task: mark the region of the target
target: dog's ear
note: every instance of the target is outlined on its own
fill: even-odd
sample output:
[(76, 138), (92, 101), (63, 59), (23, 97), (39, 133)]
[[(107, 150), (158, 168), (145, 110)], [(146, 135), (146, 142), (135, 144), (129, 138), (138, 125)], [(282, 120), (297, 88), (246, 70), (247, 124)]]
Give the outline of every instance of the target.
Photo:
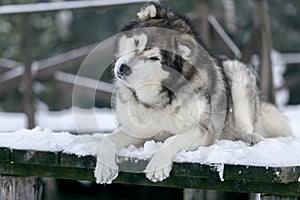
[(195, 44), (196, 41), (188, 35), (186, 34), (185, 34), (178, 36), (178, 35), (174, 37), (173, 42), (174, 48), (175, 46), (176, 51), (179, 55), (185, 59), (187, 59), (192, 56), (193, 52), (194, 52), (193, 49), (194, 49), (196, 45)]
[(141, 8), (140, 12), (137, 13), (138, 18), (141, 20), (147, 20), (152, 18), (156, 18), (159, 13), (161, 7), (159, 3), (155, 2), (151, 2), (147, 4)]
[(134, 50), (138, 49), (142, 49), (146, 48), (147, 41), (147, 37), (145, 34), (141, 34), (129, 37), (125, 34), (124, 34), (118, 37), (117, 36), (117, 40), (115, 48), (116, 50), (116, 56), (118, 57), (131, 52)]

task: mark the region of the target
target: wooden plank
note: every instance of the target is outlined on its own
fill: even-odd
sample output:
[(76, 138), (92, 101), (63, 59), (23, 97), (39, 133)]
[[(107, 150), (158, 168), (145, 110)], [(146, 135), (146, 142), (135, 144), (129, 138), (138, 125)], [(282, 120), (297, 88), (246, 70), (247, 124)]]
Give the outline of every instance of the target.
[[(205, 13), (204, 13), (199, 10), (205, 10), (205, 12), (207, 12), (205, 8), (201, 8), (203, 3), (195, 3), (198, 4), (198, 11), (192, 12), (186, 14), (189, 18), (193, 20), (195, 26), (199, 31), (205, 44), (212, 49), (216, 53), (228, 56), (233, 59), (234, 58), (242, 59), (242, 52), (230, 37), (225, 31), (213, 15), (206, 13), (207, 22), (203, 20)], [(204, 38), (203, 36), (203, 32), (205, 36)]]
[(281, 86), (276, 89), (279, 90), (286, 88), (291, 89), (293, 89), (299, 87), (300, 81), (300, 73), (298, 72), (291, 74), (286, 77), (285, 80), (284, 84)]
[(95, 168), (96, 158), (93, 156), (82, 156), (80, 157), (76, 155), (71, 154), (67, 154), (63, 153), (61, 156), (61, 166), (66, 167), (72, 167), (88, 169), (93, 169)]
[(0, 75), (0, 94), (3, 94), (16, 88), (19, 84), (22, 78), (24, 72), (24, 68), (23, 66), (19, 66), (4, 73)]
[(59, 81), (63, 82), (67, 84), (74, 85), (85, 88), (100, 91), (104, 93), (111, 94), (112, 94), (114, 87), (114, 85), (110, 83), (105, 82), (86, 77), (81, 76), (68, 73), (60, 71), (56, 71), (58, 72), (55, 72), (54, 76), (57, 81)]
[[(297, 182), (300, 176), (300, 167), (259, 167), (253, 166), (231, 165), (224, 165), (224, 180), (248, 181), (261, 182), (280, 183)], [(219, 173), (216, 169), (216, 165), (203, 165), (196, 163), (174, 163), (172, 171), (177, 176), (207, 178), (220, 179)], [(119, 166), (121, 171), (133, 173), (137, 171), (143, 172), (146, 167), (148, 161), (144, 160), (140, 160), (125, 158), (119, 158)]]
[(89, 94), (94, 94), (95, 92), (95, 99), (101, 100), (105, 102), (111, 102), (112, 93), (113, 93), (114, 86), (113, 84), (97, 80), (90, 78), (84, 77), (77, 75), (72, 74), (59, 71), (58, 71), (54, 73), (54, 77), (58, 84), (63, 84), (69, 86), (70, 89), (82, 90), (85, 92)]
[(145, 178), (145, 175), (141, 173), (136, 174), (132, 173), (128, 173), (120, 172), (118, 178), (113, 182), (116, 183), (133, 184), (151, 186), (158, 186), (178, 188), (185, 188), (211, 190), (215, 190), (231, 192), (262, 193), (267, 193), (279, 195), (294, 196), (300, 196), (300, 186), (299, 182), (292, 182), (287, 184), (279, 183), (270, 183), (266, 182), (264, 183), (260, 182), (236, 181), (221, 181), (217, 179), (192, 177), (177, 176), (172, 173), (170, 177), (162, 182), (158, 182), (154, 183)]
[(21, 176), (32, 176), (47, 177), (63, 179), (76, 180), (82, 180), (93, 181), (95, 180), (94, 175), (94, 169), (79, 168), (71, 167), (54, 166), (50, 165), (42, 165), (26, 164), (14, 163), (0, 162), (0, 174), (8, 175)]
[[(300, 167), (264, 167), (250, 166), (236, 165), (232, 165), (224, 164), (224, 180), (250, 181), (261, 182), (280, 183), (297, 182), (300, 176)], [(219, 173), (216, 169), (216, 165), (202, 165), (198, 163), (174, 163), (172, 171), (177, 176), (207, 178), (220, 179)], [(129, 172), (134, 173), (132, 172), (138, 171), (143, 172), (146, 166), (149, 161), (145, 160), (138, 160), (135, 158), (128, 158), (118, 157), (119, 163), (120, 171)]]
[(52, 76), (55, 71), (59, 70), (63, 70), (76, 67), (79, 67), (82, 62), (85, 58), (92, 50), (92, 49), (96, 47), (96, 44), (93, 44), (86, 46), (73, 50), (63, 53), (53, 57), (38, 61), (36, 63), (38, 67), (37, 77), (42, 80), (48, 78), (46, 77)]
[(283, 62), (286, 64), (296, 64), (300, 63), (300, 53), (285, 53), (281, 54), (281, 55), (283, 59)]
[[(248, 181), (232, 181), (228, 180), (222, 181), (210, 177), (206, 178), (192, 177), (178, 176), (172, 172), (170, 177), (162, 182), (153, 183), (146, 178), (144, 173), (132, 173), (120, 172), (118, 178), (113, 182), (116, 183), (140, 185), (153, 186), (159, 186), (179, 188), (189, 188), (211, 190), (216, 190), (232, 192), (247, 192), (266, 193), (278, 195), (295, 196), (300, 196), (300, 182), (282, 183), (275, 183)], [(82, 180), (95, 181), (93, 174), (94, 169), (50, 166), (28, 165), (4, 163), (0, 163), (0, 174), (12, 174), (22, 176), (32, 176), (49, 177), (74, 180)]]
[(11, 151), (7, 148), (5, 148), (1, 147), (0, 150), (0, 163), (1, 161), (5, 161), (9, 162), (10, 156), (9, 152)]
[[(84, 168), (93, 169), (95, 168), (96, 158), (93, 156), (79, 156), (71, 154), (67, 154), (58, 152), (36, 151), (32, 150), (10, 150), (6, 148), (0, 148), (1, 161), (6, 161), (10, 158), (10, 162), (14, 164), (31, 165), (29, 164), (39, 165), (56, 166), (74, 168)], [(281, 183), (298, 182), (300, 175), (300, 167), (297, 166), (293, 167), (260, 167), (252, 166), (232, 165), (224, 164), (224, 179), (229, 180), (262, 182), (275, 183)], [(174, 163), (172, 173), (178, 176), (204, 178), (211, 178), (220, 180), (219, 172), (216, 169), (216, 165), (204, 165), (197, 163)], [(121, 171), (133, 173), (138, 171), (143, 172), (149, 160), (139, 160), (136, 158), (132, 158), (118, 157), (119, 163), (119, 167)]]
[(16, 61), (4, 58), (0, 58), (0, 73), (10, 70), (14, 68), (22, 65), (22, 64)]
[[(81, 63), (84, 59), (97, 44), (93, 44), (78, 49), (72, 50), (56, 56), (38, 61), (33, 63), (37, 68), (31, 68), (33, 78), (37, 78), (40, 80), (45, 80), (53, 76), (54, 72), (58, 70), (65, 70), (70, 68), (79, 67)], [(22, 79), (24, 72), (24, 66), (22, 65), (9, 70), (4, 73), (0, 75), (0, 94), (3, 94), (17, 87), (20, 83)]]
[(11, 158), (10, 161), (13, 163), (28, 164), (47, 165), (52, 165), (57, 166), (55, 165), (60, 165), (60, 152), (51, 152), (43, 151), (25, 150), (12, 150), (10, 154)]
[[(174, 163), (170, 177), (162, 182), (153, 183), (146, 178), (144, 173), (142, 172), (146, 166), (148, 162), (147, 160), (138, 160), (135, 158), (129, 159), (121, 157), (119, 165), (121, 171), (114, 183), (118, 183), (142, 185), (171, 187), (180, 188), (188, 188), (237, 192), (252, 192), (291, 196), (300, 196), (300, 183), (298, 180), (300, 176), (300, 167), (286, 167), (282, 168), (278, 167), (273, 168), (232, 165), (224, 165), (224, 181), (220, 180), (219, 173), (214, 166), (197, 164), (198, 163)], [(95, 157), (91, 156), (85, 156), (79, 157), (75, 155), (63, 154), (59, 157), (54, 152), (38, 152), (22, 150), (13, 150), (11, 153), (11, 160), (4, 159), (4, 161), (0, 161), (0, 174), (8, 175), (27, 176), (34, 176), (58, 178), (76, 180), (84, 180), (95, 181), (93, 174), (96, 161)], [(6, 153), (8, 149), (0, 149), (1, 154)]]
[[(221, 53), (228, 53), (234, 56), (230, 56), (233, 58), (241, 59), (242, 55), (241, 51), (240, 50), (237, 46), (231, 39), (219, 23), (214, 16), (210, 15), (208, 16), (208, 20), (213, 29), (212, 29), (216, 38), (215, 39), (215, 40), (218, 39), (219, 43), (215, 43), (213, 44), (219, 46), (219, 48), (222, 47), (222, 46), (220, 43), (223, 43), (223, 46), (224, 46)], [(225, 55), (229, 56), (226, 54), (225, 54)]]
[(62, 2), (38, 3), (23, 4), (7, 5), (2, 5), (0, 8), (0, 15), (10, 15), (19, 14), (32, 13), (49, 12), (65, 10), (83, 9), (90, 8), (95, 8), (107, 6), (113, 6), (127, 4), (143, 3), (147, 1), (145, 0), (121, 0), (113, 1), (109, 0), (93, 1), (95, 0), (84, 1), (80, 0), (82, 1), (66, 1)]

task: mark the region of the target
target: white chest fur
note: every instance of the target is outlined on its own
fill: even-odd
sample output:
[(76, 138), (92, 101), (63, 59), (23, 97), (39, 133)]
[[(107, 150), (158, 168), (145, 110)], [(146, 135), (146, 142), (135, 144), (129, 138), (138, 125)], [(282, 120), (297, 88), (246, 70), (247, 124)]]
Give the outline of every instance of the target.
[(135, 137), (145, 138), (157, 138), (164, 137), (163, 135), (168, 133), (173, 135), (187, 132), (190, 129), (194, 128), (198, 126), (202, 116), (206, 110), (206, 100), (202, 98), (196, 96), (193, 98), (179, 99), (177, 98), (171, 102), (173, 103), (161, 108), (157, 107), (153, 108), (144, 106), (144, 105), (137, 102), (131, 94), (131, 97), (125, 101), (117, 100), (117, 113), (121, 127), (123, 131)]

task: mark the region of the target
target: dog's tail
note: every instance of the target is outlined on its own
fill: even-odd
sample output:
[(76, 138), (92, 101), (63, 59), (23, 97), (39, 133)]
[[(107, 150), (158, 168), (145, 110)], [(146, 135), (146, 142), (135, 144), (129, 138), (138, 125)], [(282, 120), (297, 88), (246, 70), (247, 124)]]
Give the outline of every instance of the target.
[(277, 137), (281, 137), (292, 136), (292, 133), (290, 128), (288, 125), (287, 120), (279, 111), (274, 105), (267, 103), (263, 102), (261, 105), (261, 114), (264, 127), (266, 135), (263, 135), (267, 138)]

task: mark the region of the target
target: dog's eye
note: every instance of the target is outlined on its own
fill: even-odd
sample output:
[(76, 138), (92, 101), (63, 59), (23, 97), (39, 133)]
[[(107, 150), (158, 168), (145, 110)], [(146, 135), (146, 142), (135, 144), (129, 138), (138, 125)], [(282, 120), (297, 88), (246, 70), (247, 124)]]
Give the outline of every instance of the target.
[(152, 56), (147, 59), (154, 61), (156, 61), (160, 59), (156, 56)]

